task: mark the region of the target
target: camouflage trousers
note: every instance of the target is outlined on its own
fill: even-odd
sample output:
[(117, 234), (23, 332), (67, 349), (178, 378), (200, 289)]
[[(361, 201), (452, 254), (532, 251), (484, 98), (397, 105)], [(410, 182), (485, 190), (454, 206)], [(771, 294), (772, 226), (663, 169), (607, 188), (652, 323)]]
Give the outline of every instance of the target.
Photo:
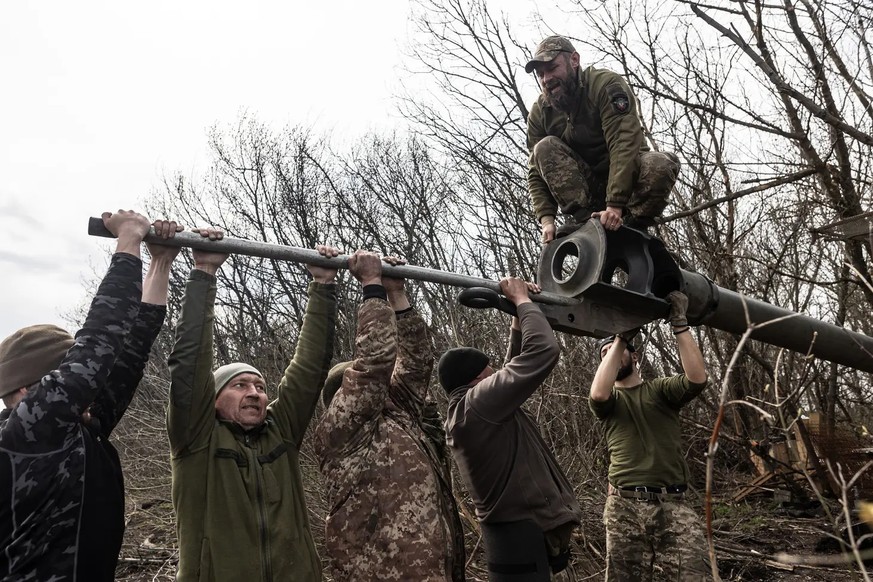
[(634, 582), (660, 580), (685, 582), (711, 580), (711, 568), (705, 536), (700, 520), (692, 509), (682, 500), (654, 502), (646, 502), (609, 495), (607, 499), (604, 514), (607, 537), (607, 566), (605, 580), (610, 581)]
[[(558, 137), (549, 136), (537, 143), (531, 157), (563, 214), (574, 215), (578, 221), (589, 218), (586, 214), (605, 209), (607, 176), (593, 173), (588, 164), (568, 145)], [(640, 171), (627, 205), (627, 211), (633, 216), (651, 218), (660, 216), (668, 203), (668, 197), (678, 177), (681, 164), (675, 154), (651, 151), (639, 153)]]

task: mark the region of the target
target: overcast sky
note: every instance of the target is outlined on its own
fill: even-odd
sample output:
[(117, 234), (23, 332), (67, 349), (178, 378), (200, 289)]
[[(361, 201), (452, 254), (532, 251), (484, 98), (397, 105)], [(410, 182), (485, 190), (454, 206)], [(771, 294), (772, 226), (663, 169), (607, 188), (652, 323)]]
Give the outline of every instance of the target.
[[(41, 0), (37, 2), (4, 2), (0, 11), (0, 120), (0, 324), (0, 340), (24, 325), (53, 322), (73, 331), (63, 317), (88, 299), (83, 282), (104, 271), (106, 241), (86, 236), (87, 217), (118, 208), (142, 209), (141, 202), (165, 175), (180, 171), (193, 176), (207, 164), (206, 131), (211, 125), (233, 123), (243, 110), (274, 126), (306, 124), (346, 139), (399, 123), (391, 98), (404, 74), (400, 63), (410, 32), (408, 0), (304, 2), (159, 0), (146, 3)], [(511, 2), (521, 14), (534, 10), (535, 2), (520, 0)]]

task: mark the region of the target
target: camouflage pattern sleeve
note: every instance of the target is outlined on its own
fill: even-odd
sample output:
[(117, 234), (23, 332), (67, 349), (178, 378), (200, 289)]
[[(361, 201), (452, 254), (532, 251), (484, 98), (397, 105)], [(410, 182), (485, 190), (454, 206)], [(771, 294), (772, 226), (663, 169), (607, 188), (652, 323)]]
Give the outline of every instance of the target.
[(175, 332), (175, 342), (168, 362), (171, 378), (170, 395), (167, 413), (167, 426), (172, 456), (177, 458), (207, 447), (215, 421), (215, 395), (213, 369), (213, 351), (214, 305), (217, 289), (216, 277), (194, 268), (189, 275)]
[(532, 107), (527, 119), (527, 144), (530, 154), (528, 165), (528, 189), (535, 215), (538, 221), (542, 216), (558, 216), (558, 206), (539, 170), (533, 160), (533, 150), (535, 145), (548, 135), (543, 124), (543, 113), (539, 99)]
[(597, 87), (592, 87), (592, 92), (596, 92), (595, 100), (600, 112), (604, 137), (609, 150), (609, 172), (606, 195), (607, 205), (625, 207), (629, 200), (640, 171), (639, 155), (644, 145), (644, 137), (639, 115), (637, 101), (626, 82), (618, 75), (609, 71), (602, 71), (597, 80)]
[(55, 450), (68, 445), (69, 440), (77, 437), (82, 413), (105, 385), (116, 358), (139, 310), (142, 290), (142, 262), (138, 257), (125, 253), (116, 253), (111, 260), (110, 266), (93, 299), (83, 327), (76, 333), (75, 342), (58, 368), (44, 376), (36, 388), (30, 391), (9, 417), (0, 434), (0, 446), (11, 451), (25, 451), (34, 455)]
[(413, 309), (396, 316), (397, 355), (390, 387), (395, 402), (403, 403), (414, 419), (421, 418), (423, 405), (428, 393), (428, 387), (434, 361), (433, 348), (426, 325), (420, 314)]
[(336, 317), (336, 284), (309, 283), (309, 300), (293, 358), (287, 367), (279, 386), (277, 399), (269, 406), (285, 438), (299, 448), (314, 412), (329, 369), (333, 353)]
[(382, 412), (386, 402), (396, 354), (396, 326), (394, 312), (386, 301), (375, 297), (363, 302), (358, 311), (355, 358), (353, 364), (345, 373), (341, 387), (334, 397), (318, 428), (316, 445), (321, 459), (327, 460), (349, 448), (355, 448), (358, 443), (367, 442), (370, 435), (362, 434), (361, 429)]
[(166, 314), (166, 306), (142, 303), (137, 318), (111, 371), (106, 385), (98, 394), (90, 410), (92, 418), (99, 422), (99, 431), (105, 437), (109, 437), (129, 405), (142, 378), (152, 345), (160, 331)]

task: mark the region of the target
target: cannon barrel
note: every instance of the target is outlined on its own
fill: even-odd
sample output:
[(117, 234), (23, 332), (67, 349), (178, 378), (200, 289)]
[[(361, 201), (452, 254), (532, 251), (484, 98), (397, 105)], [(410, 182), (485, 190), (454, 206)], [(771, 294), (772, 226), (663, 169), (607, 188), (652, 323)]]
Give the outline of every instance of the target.
[[(873, 373), (873, 338), (719, 287), (704, 275), (680, 269), (661, 240), (623, 226), (617, 231), (605, 231), (598, 221), (588, 221), (579, 230), (546, 246), (539, 261), (538, 280), (544, 291), (530, 297), (536, 301), (554, 329), (577, 335), (600, 337), (630, 330), (666, 317), (670, 311), (666, 295), (678, 289), (689, 297), (688, 317), (690, 325), (704, 325), (740, 335), (754, 324), (753, 339), (864, 371)], [(152, 243), (298, 262), (336, 268), (347, 268), (347, 256), (327, 258), (310, 249), (231, 238), (213, 241), (191, 232), (181, 232), (171, 239), (158, 238), (153, 231), (144, 239)], [(480, 287), (499, 293), (499, 283), (493, 280), (411, 265), (383, 266), (384, 273), (392, 277), (412, 279), (464, 288)], [(89, 235), (112, 237), (100, 218), (90, 218)]]
[[(693, 306), (699, 310), (698, 316), (688, 321), (695, 325), (705, 325), (721, 330), (738, 334), (745, 333), (750, 324), (757, 324), (749, 337), (765, 343), (802, 353), (809, 353), (819, 358), (867, 372), (873, 372), (873, 338), (766, 302), (750, 298), (730, 290), (716, 286), (700, 274), (682, 270), (683, 284), (689, 299), (689, 312)], [(769, 321), (774, 322), (764, 326), (759, 325)]]
[[(168, 246), (185, 247), (223, 253), (244, 255), (309, 264), (331, 268), (348, 269), (348, 256), (341, 255), (335, 258), (328, 258), (311, 249), (227, 237), (214, 241), (193, 232), (178, 232), (173, 238), (165, 239), (155, 235), (153, 228), (145, 238), (146, 242)], [(383, 264), (383, 272), (390, 277), (412, 279), (464, 288), (483, 287), (499, 293), (500, 289), (498, 281), (412, 265), (402, 265), (394, 266)], [(578, 303), (576, 299), (547, 292), (531, 296), (533, 301), (562, 306), (572, 306)], [(87, 234), (94, 236), (113, 238), (112, 233), (106, 229), (101, 218), (90, 217)]]

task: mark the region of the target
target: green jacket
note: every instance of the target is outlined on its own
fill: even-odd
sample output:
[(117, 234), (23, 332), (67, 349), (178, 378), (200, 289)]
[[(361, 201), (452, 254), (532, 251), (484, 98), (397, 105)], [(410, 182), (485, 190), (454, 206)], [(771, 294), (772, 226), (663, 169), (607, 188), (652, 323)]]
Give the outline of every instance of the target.
[[(580, 66), (578, 74), (579, 84), (575, 111), (570, 115), (554, 109), (541, 94), (532, 107), (527, 120), (528, 128), (527, 143), (531, 153), (538, 142), (549, 135), (559, 137), (584, 159), (594, 174), (606, 179), (606, 205), (623, 207), (627, 205), (640, 171), (639, 153), (649, 149), (645, 142), (636, 99), (622, 77), (611, 71), (589, 67), (583, 70)], [(547, 215), (557, 215), (558, 206), (532, 159), (528, 171), (528, 186), (537, 219)]]
[(336, 307), (335, 286), (309, 283), (309, 301), (294, 356), (279, 386), (279, 397), (269, 405), (265, 424), (247, 433), (234, 424), (216, 420), (213, 372), (213, 331), (216, 278), (196, 269), (189, 276), (176, 332), (176, 342), (170, 359), (171, 389), (167, 420), (172, 457), (173, 496), (179, 544), (178, 581), (321, 581), (321, 564), (311, 535), (298, 459), (301, 442), (314, 411), (332, 356)]

